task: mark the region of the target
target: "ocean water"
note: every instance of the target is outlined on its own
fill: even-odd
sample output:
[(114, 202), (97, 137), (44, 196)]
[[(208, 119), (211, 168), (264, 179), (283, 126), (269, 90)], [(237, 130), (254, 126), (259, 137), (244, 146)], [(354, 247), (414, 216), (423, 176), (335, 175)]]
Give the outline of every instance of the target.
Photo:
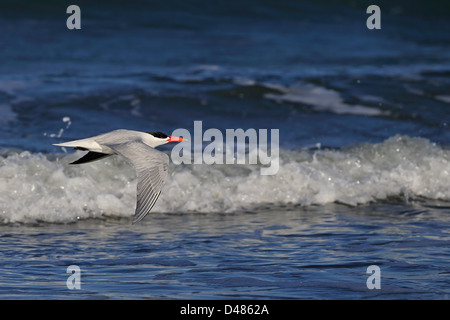
[[(118, 1), (77, 2), (81, 9), (81, 30), (66, 29), (68, 1), (1, 1), (0, 17), (0, 299), (450, 299), (450, 6), (444, 1), (381, 1), (381, 30), (369, 30), (366, 25), (368, 2), (338, 1), (219, 1), (207, 5), (200, 1), (136, 1), (132, 4)], [(194, 121), (202, 121), (203, 129), (279, 129), (279, 170), (275, 175), (261, 176), (261, 164), (170, 164), (169, 175), (161, 195), (152, 212), (140, 224), (131, 225), (135, 205), (136, 177), (133, 168), (118, 156), (79, 166), (68, 166), (84, 152), (62, 149), (51, 144), (88, 137), (119, 128), (169, 133), (181, 127), (194, 133)], [(68, 266), (79, 266), (80, 288), (70, 289)], [(371, 289), (369, 266), (379, 266), (380, 288)], [(170, 156), (172, 145), (159, 148)]]

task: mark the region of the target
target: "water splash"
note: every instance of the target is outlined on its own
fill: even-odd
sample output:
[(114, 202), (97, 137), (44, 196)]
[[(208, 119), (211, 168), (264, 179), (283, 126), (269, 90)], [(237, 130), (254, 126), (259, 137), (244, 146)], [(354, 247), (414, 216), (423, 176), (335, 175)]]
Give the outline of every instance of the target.
[[(280, 150), (281, 159), (279, 172), (273, 176), (261, 176), (257, 165), (170, 165), (168, 178), (160, 197), (153, 210), (157, 212), (178, 213), (192, 212), (215, 213), (249, 211), (257, 211), (262, 207), (322, 205), (337, 202), (353, 206), (395, 198), (406, 202), (416, 199), (428, 199), (440, 201), (450, 201), (450, 150), (444, 149), (426, 139), (403, 136), (394, 136), (379, 144), (368, 143), (339, 150), (319, 149), (294, 151)], [(36, 221), (57, 222), (69, 222), (88, 218), (121, 217), (131, 218), (134, 213), (136, 197), (136, 181), (134, 169), (121, 157), (113, 157), (83, 166), (71, 166), (67, 164), (80, 156), (79, 152), (62, 155), (59, 159), (54, 156), (26, 152), (14, 153), (0, 159), (0, 219), (3, 223)]]
[[(70, 129), (68, 128), (72, 125), (71, 118), (67, 116), (66, 116), (62, 118), (62, 122), (67, 124), (65, 126), (65, 127), (60, 128), (58, 133), (50, 133), (52, 134), (43, 133), (43, 136), (49, 137), (53, 139), (57, 139), (61, 138), (65, 130)], [(65, 153), (66, 151), (66, 150), (63, 146), (62, 148)]]

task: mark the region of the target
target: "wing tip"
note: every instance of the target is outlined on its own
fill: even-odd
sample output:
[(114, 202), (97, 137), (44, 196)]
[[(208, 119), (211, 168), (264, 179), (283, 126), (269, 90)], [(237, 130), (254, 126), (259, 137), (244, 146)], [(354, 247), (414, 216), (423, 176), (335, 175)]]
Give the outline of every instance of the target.
[(139, 217), (135, 216), (132, 222), (132, 225), (134, 225), (138, 223), (142, 220), (144, 219), (147, 214), (141, 216)]
[(136, 224), (145, 218), (150, 212), (156, 203), (158, 199), (161, 192), (160, 190), (158, 193), (154, 194), (150, 201), (149, 206), (145, 206), (148, 208), (146, 211), (142, 211), (142, 208), (138, 209), (137, 207), (135, 214), (132, 224)]
[(138, 223), (145, 218), (150, 211), (149, 209), (146, 213), (138, 212), (137, 209), (133, 218), (132, 224), (134, 225)]

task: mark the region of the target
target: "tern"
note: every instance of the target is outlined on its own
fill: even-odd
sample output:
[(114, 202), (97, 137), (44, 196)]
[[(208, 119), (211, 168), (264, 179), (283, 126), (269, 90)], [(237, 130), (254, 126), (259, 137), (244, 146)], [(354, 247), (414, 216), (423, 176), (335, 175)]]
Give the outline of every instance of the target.
[(160, 194), (168, 173), (169, 159), (168, 155), (155, 149), (155, 147), (171, 142), (180, 142), (187, 139), (180, 137), (170, 136), (160, 132), (144, 132), (120, 129), (92, 137), (78, 140), (55, 144), (55, 146), (66, 147), (71, 147), (76, 150), (89, 151), (83, 157), (69, 164), (80, 164), (87, 163), (98, 160), (117, 154), (123, 157), (134, 166), (137, 176), (137, 201), (133, 224), (139, 222), (148, 214), (155, 204)]

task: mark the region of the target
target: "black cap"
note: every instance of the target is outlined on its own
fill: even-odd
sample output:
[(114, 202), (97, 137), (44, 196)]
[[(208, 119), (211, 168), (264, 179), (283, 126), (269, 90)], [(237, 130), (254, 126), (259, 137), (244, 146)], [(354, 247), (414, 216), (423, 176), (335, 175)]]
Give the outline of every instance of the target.
[(164, 139), (169, 137), (169, 136), (161, 132), (147, 132), (147, 133), (152, 135), (157, 138), (161, 138)]

